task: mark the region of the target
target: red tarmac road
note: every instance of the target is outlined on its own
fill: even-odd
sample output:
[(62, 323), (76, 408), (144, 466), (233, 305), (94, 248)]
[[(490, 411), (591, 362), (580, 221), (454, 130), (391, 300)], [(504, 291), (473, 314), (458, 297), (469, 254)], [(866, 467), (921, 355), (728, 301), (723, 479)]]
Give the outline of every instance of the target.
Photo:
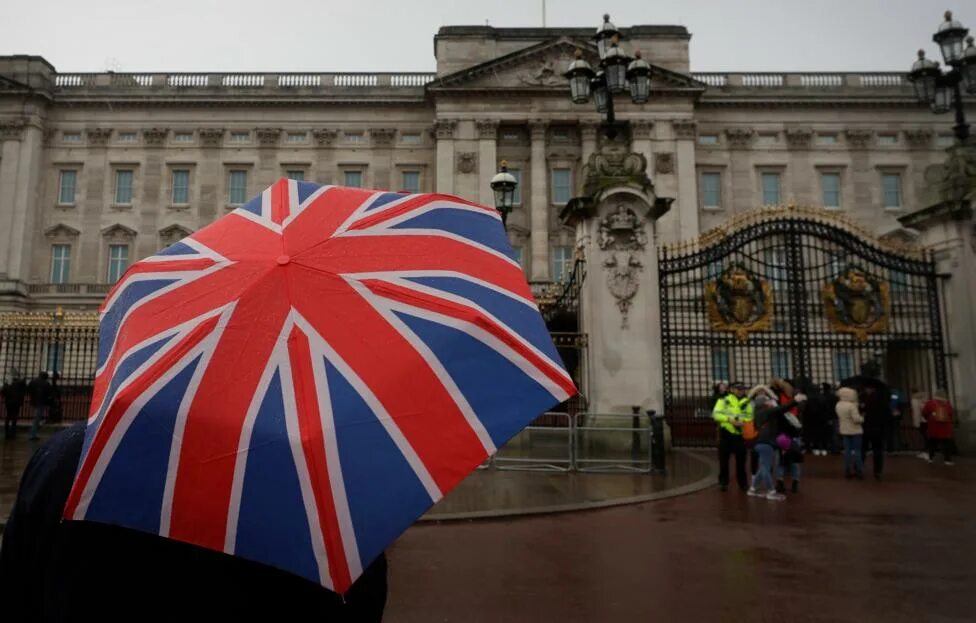
[(809, 458), (800, 494), (780, 503), (712, 489), (679, 498), (609, 509), (520, 519), (415, 525), (390, 550), (391, 588), (386, 620), (391, 623), (477, 622), (732, 622), (745, 621), (870, 623), (976, 621), (976, 461), (964, 459), (954, 467), (906, 456), (890, 457), (886, 481), (844, 481), (838, 457)]

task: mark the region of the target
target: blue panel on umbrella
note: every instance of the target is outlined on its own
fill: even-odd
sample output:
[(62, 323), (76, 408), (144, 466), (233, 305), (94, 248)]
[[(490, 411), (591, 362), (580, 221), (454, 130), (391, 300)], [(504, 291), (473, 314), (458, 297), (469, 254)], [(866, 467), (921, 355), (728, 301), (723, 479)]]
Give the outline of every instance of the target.
[(350, 512), (358, 544), (360, 560), (364, 568), (372, 561), (430, 506), (431, 499), (411, 468), (375, 415), (339, 372), (327, 362), (327, 376), (337, 434), (337, 442)]
[(157, 255), (169, 256), (188, 255), (198, 254), (198, 251), (184, 243), (180, 242), (177, 242), (158, 252)]
[(250, 212), (261, 217), (262, 212), (263, 196), (263, 192), (240, 206), (238, 209)]
[(322, 187), (321, 185), (309, 182), (297, 181), (297, 194), (299, 203), (301, 203), (308, 199), (310, 196)]
[(321, 582), (313, 551), (308, 523), (297, 472), (287, 434), (280, 376), (277, 372), (271, 381), (255, 421), (244, 477), (238, 522), (235, 552), (239, 556), (289, 571), (315, 582)]
[(120, 525), (151, 533), (159, 532), (161, 508), (176, 415), (201, 356), (196, 358), (173, 378), (142, 408), (125, 433), (106, 470), (94, 494), (85, 519)]
[(440, 361), (482, 422), (496, 446), (501, 446), (536, 417), (557, 403), (550, 393), (507, 359), (488, 346), (459, 330), (403, 313), (396, 314), (418, 335)]
[(157, 290), (175, 282), (175, 279), (159, 279), (153, 280), (129, 282), (117, 296), (111, 308), (106, 311), (100, 322), (98, 364), (99, 368), (104, 364), (108, 357), (111, 348), (115, 340), (120, 323), (131, 307)]
[(507, 257), (511, 257), (511, 247), (499, 220), (487, 214), (453, 208), (439, 208), (409, 219), (392, 227), (392, 229), (435, 229), (458, 235), (502, 253)]
[(399, 193), (387, 192), (380, 195), (370, 204), (366, 210), (367, 212), (374, 209), (381, 207), (391, 202), (407, 197), (407, 195)]
[(412, 277), (408, 280), (466, 298), (484, 309), (527, 340), (558, 365), (562, 363), (548, 331), (537, 310), (506, 295), (464, 279), (452, 277)]

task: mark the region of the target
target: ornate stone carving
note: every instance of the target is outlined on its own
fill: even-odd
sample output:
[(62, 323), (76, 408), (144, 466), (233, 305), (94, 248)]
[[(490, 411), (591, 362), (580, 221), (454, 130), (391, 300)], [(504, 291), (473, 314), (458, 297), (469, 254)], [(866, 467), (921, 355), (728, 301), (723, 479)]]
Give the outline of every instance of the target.
[(22, 140), (25, 124), (23, 120), (0, 121), (0, 141), (5, 140)]
[(158, 231), (159, 235), (160, 241), (165, 248), (192, 234), (192, 230), (179, 224), (172, 224)]
[(865, 342), (869, 333), (879, 333), (887, 331), (890, 302), (889, 285), (856, 267), (849, 267), (846, 271), (831, 282), (824, 285), (822, 294), (825, 314), (834, 331), (853, 334), (858, 341)]
[(641, 175), (646, 171), (647, 161), (643, 154), (622, 151), (604, 151), (593, 153), (584, 171), (586, 177), (594, 176), (599, 177), (627, 177)]
[(534, 120), (529, 122), (530, 136), (533, 141), (541, 140), (545, 142), (548, 125), (548, 122), (541, 120)]
[(787, 128), (785, 132), (786, 141), (789, 148), (794, 149), (805, 149), (810, 147), (814, 133), (812, 128), (801, 127), (803, 128)]
[(676, 138), (682, 140), (694, 140), (697, 135), (697, 125), (695, 121), (688, 119), (678, 119), (671, 122)]
[(313, 130), (312, 134), (319, 146), (329, 146), (333, 144), (337, 134), (336, 130), (322, 128)]
[(497, 131), (499, 124), (499, 122), (495, 120), (480, 120), (476, 122), (476, 128), (479, 139), (495, 140), (497, 136)]
[(457, 129), (457, 121), (449, 119), (440, 119), (435, 122), (434, 127), (434, 132), (435, 136), (438, 140), (445, 139), (451, 139), (455, 138)]
[(633, 139), (650, 139), (652, 136), (653, 122), (646, 120), (638, 120), (631, 122), (631, 133)]
[(520, 84), (528, 86), (564, 86), (566, 82), (562, 75), (562, 68), (569, 65), (572, 59), (567, 55), (557, 57), (553, 56), (540, 59), (516, 74), (517, 79)]
[(146, 146), (152, 146), (156, 147), (161, 146), (165, 143), (169, 130), (165, 128), (152, 128), (143, 130), (143, 141)]
[(864, 149), (868, 147), (874, 136), (873, 131), (869, 130), (851, 128), (845, 131), (845, 136), (849, 146), (856, 149)]
[(101, 232), (104, 239), (109, 242), (114, 242), (125, 243), (133, 241), (138, 233), (135, 230), (117, 223), (104, 228)]
[(585, 121), (580, 123), (580, 129), (581, 139), (584, 141), (596, 141), (598, 137), (599, 126), (599, 122), (591, 122)]
[(199, 135), (202, 146), (209, 147), (218, 147), (221, 145), (225, 132), (224, 128), (201, 128), (199, 131)]
[(72, 227), (62, 223), (58, 223), (44, 231), (44, 236), (50, 240), (55, 241), (66, 241), (76, 238), (80, 235), (80, 231)]
[(87, 130), (87, 135), (89, 144), (95, 146), (102, 146), (106, 145), (112, 134), (112, 130), (108, 128), (95, 128)]
[(659, 174), (672, 174), (674, 171), (674, 155), (671, 153), (657, 153), (655, 156), (655, 172)]
[(477, 168), (477, 152), (457, 152), (457, 172), (468, 174), (475, 172)]
[(745, 149), (751, 146), (755, 136), (755, 130), (751, 128), (728, 128), (725, 132), (731, 149)]
[(395, 138), (396, 132), (395, 128), (374, 128), (369, 131), (372, 140), (375, 146), (382, 147), (388, 147), (392, 145)]
[(257, 128), (255, 132), (260, 146), (265, 147), (270, 147), (277, 146), (280, 141), (280, 137), (282, 130), (279, 128)]
[(608, 253), (602, 264), (607, 272), (607, 280), (608, 288), (615, 300), (622, 317), (621, 328), (627, 329), (629, 308), (638, 290), (639, 282), (637, 273), (644, 269), (640, 256), (648, 242), (643, 220), (622, 202), (616, 206), (616, 211), (604, 216), (599, 225), (599, 238), (597, 242), (600, 249)]
[(930, 145), (933, 133), (930, 129), (925, 128), (904, 129), (905, 138), (911, 148), (926, 148)]
[(735, 333), (740, 342), (746, 341), (751, 333), (769, 329), (772, 323), (773, 305), (772, 289), (769, 283), (753, 273), (741, 264), (732, 264), (726, 268), (720, 276), (705, 284), (705, 295), (708, 318), (711, 328), (716, 331)]

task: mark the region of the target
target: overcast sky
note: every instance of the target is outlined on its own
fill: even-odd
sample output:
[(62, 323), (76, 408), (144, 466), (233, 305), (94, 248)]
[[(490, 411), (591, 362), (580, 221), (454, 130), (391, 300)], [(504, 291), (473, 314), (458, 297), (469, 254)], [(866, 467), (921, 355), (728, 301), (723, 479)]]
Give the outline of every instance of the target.
[[(167, 0), (161, 3), (142, 0), (1, 0), (0, 19), (4, 24), (0, 54), (41, 54), (60, 71), (330, 71), (432, 71), (435, 66), (432, 38), (441, 25), (542, 26), (542, 0)], [(940, 57), (931, 39), (945, 8), (956, 8), (956, 17), (976, 31), (976, 1), (950, 0), (955, 6), (944, 7), (929, 0), (607, 0), (547, 0), (547, 25), (596, 27), (605, 11), (619, 27), (640, 24), (681, 24), (691, 31), (691, 67), (695, 71), (820, 70), (908, 70), (917, 49), (924, 46), (935, 59)]]

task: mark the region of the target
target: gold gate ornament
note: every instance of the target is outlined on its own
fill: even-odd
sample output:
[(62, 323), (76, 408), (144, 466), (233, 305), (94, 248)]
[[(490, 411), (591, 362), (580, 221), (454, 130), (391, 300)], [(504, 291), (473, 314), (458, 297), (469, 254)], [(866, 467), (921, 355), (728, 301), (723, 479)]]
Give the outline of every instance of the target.
[(712, 329), (716, 331), (733, 332), (741, 343), (746, 341), (751, 333), (768, 330), (772, 324), (773, 306), (773, 298), (771, 285), (739, 264), (732, 264), (716, 279), (705, 284), (705, 296), (709, 321)]
[(865, 342), (869, 334), (887, 332), (890, 312), (890, 284), (868, 274), (856, 267), (849, 267), (843, 274), (823, 286), (823, 301), (825, 315), (832, 329), (837, 332), (853, 334), (859, 342)]

